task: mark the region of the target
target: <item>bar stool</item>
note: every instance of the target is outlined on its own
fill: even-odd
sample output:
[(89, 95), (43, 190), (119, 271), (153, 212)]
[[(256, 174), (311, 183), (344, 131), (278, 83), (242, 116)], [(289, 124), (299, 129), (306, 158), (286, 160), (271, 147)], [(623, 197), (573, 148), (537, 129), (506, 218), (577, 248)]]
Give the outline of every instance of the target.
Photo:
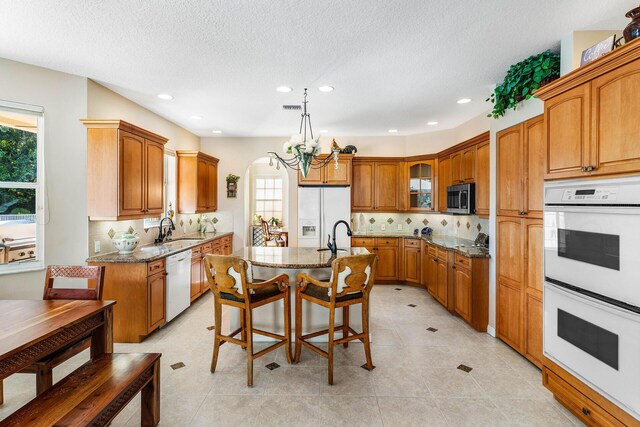
[[(101, 300), (104, 280), (104, 268), (99, 266), (64, 266), (55, 265), (47, 266), (43, 296), (43, 300)], [(81, 337), (71, 346), (54, 353), (23, 369), (20, 373), (31, 373), (36, 375), (36, 389), (38, 396), (52, 386), (53, 380), (52, 372), (55, 367), (86, 349), (90, 347), (91, 341), (90, 332)], [(87, 280), (89, 285), (94, 288), (54, 288), (54, 281), (59, 278)], [(3, 404), (3, 383), (0, 379), (0, 404)]]
[[(297, 278), (298, 284), (296, 291), (296, 339), (294, 363), (299, 363), (301, 347), (304, 346), (328, 359), (328, 384), (333, 385), (333, 373), (334, 347), (341, 344), (346, 348), (351, 340), (360, 340), (364, 345), (366, 361), (366, 367), (369, 371), (374, 368), (371, 357), (369, 333), (369, 295), (374, 283), (378, 261), (378, 256), (373, 254), (347, 256), (335, 259), (331, 264), (332, 274), (328, 282), (320, 281), (305, 273), (300, 273)], [(329, 309), (329, 329), (302, 335), (302, 299)], [(358, 333), (349, 326), (349, 310), (351, 305), (361, 304), (362, 310), (362, 332)], [(328, 334), (328, 351), (323, 350), (311, 344), (307, 339)], [(335, 313), (341, 307), (343, 311), (343, 325), (335, 327)], [(342, 338), (336, 340), (333, 333), (337, 330), (342, 332)]]
[[(209, 284), (214, 295), (215, 319), (215, 335), (210, 372), (215, 373), (220, 346), (227, 342), (231, 342), (247, 349), (247, 386), (253, 386), (253, 360), (258, 358), (284, 345), (286, 352), (287, 361), (291, 364), (291, 342), (290, 295), (289, 280), (287, 274), (281, 274), (267, 281), (253, 282), (250, 263), (238, 257), (207, 254), (205, 258), (205, 270)], [(252, 319), (252, 309), (284, 299), (284, 336), (274, 333), (253, 328)], [(229, 335), (223, 335), (221, 330), (222, 316), (221, 309), (223, 305), (239, 308), (241, 313), (240, 327)], [(253, 354), (253, 337), (254, 333), (279, 340), (279, 342)], [(241, 339), (234, 338), (240, 333)]]

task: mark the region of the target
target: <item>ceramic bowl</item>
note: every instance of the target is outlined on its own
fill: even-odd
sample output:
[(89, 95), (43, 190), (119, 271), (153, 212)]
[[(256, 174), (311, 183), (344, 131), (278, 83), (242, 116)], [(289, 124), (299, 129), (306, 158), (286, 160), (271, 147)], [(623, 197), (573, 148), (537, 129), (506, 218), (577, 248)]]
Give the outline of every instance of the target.
[(131, 254), (135, 250), (141, 238), (136, 236), (135, 238), (114, 238), (112, 241), (116, 249), (118, 250), (120, 254)]

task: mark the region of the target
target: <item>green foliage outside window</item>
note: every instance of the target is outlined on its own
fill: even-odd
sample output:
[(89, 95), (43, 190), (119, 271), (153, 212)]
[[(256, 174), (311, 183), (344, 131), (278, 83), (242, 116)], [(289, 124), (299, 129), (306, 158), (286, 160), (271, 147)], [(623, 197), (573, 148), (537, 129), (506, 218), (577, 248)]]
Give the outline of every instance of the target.
[[(9, 182), (35, 182), (37, 177), (37, 134), (4, 126), (0, 126), (0, 181)], [(35, 193), (33, 189), (7, 188), (0, 190), (0, 214), (16, 214), (35, 213)]]

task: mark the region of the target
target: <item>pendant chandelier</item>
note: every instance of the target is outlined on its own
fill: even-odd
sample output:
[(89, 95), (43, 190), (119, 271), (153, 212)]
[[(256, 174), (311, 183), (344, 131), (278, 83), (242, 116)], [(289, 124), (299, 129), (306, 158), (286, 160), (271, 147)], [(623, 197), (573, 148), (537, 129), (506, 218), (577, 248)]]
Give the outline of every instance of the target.
[[(339, 150), (332, 150), (331, 155), (321, 159), (317, 157), (320, 153), (319, 138), (314, 139), (311, 123), (310, 115), (307, 111), (307, 88), (304, 89), (303, 111), (298, 134), (292, 136), (289, 141), (285, 142), (283, 146), (283, 151), (287, 154), (294, 156), (290, 158), (284, 158), (274, 152), (267, 152), (270, 156), (269, 165), (273, 166), (275, 159), (276, 165), (276, 169), (280, 169), (281, 164), (294, 170), (299, 170), (306, 179), (310, 169), (320, 169), (326, 167), (333, 161), (335, 169), (338, 169)], [(307, 127), (309, 132), (309, 136), (307, 136)]]

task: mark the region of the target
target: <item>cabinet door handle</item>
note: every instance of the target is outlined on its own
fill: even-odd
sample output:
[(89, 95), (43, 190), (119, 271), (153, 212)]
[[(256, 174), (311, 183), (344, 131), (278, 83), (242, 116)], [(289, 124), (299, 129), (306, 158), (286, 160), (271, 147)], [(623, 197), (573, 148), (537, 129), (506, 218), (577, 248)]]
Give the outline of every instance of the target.
[(582, 409), (582, 413), (587, 416), (589, 416), (591, 412), (588, 408), (584, 407)]
[(454, 264), (454, 266), (452, 266), (452, 269), (456, 269), (457, 268)]

